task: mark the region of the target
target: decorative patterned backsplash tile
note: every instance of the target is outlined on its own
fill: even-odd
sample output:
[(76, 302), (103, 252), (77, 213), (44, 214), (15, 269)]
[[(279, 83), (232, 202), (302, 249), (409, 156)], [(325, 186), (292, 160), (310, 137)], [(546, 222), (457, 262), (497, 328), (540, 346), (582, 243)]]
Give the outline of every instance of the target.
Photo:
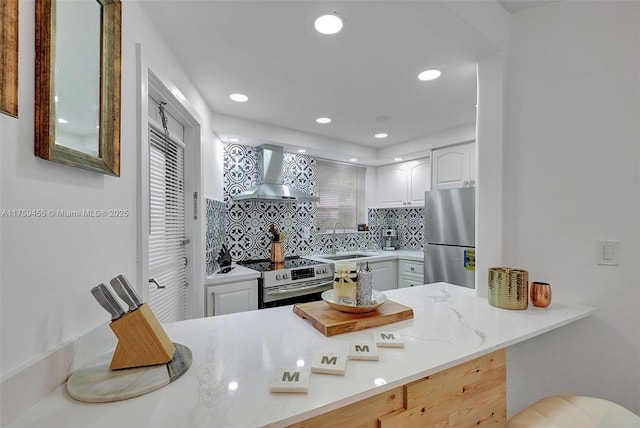
[(398, 248), (401, 249), (421, 251), (424, 249), (424, 224), (425, 220), (424, 213), (424, 207), (418, 208), (394, 208), (372, 209), (368, 209), (369, 225), (369, 229), (377, 235), (375, 236), (380, 236), (381, 229), (390, 228), (396, 229), (398, 238)]
[(227, 208), (224, 202), (211, 199), (205, 199), (206, 207), (206, 242), (205, 246), (206, 256), (206, 274), (210, 275), (219, 269), (217, 258), (222, 246), (225, 242), (226, 228), (226, 218)]
[[(337, 251), (366, 250), (380, 250), (380, 229), (391, 227), (398, 230), (398, 249), (423, 250), (424, 208), (368, 209), (369, 232), (337, 233), (335, 237), (331, 234), (317, 233), (316, 212), (315, 204), (311, 202), (283, 203), (260, 201), (231, 201), (233, 196), (255, 185), (259, 179), (257, 147), (234, 144), (227, 144), (224, 150), (224, 201), (227, 207), (225, 227), (226, 233), (226, 243), (234, 261), (269, 257), (270, 245), (268, 229), (272, 223), (287, 236), (285, 243), (285, 252), (286, 256), (330, 253), (335, 245)], [(299, 190), (313, 194), (315, 189), (317, 168), (315, 158), (305, 155), (284, 152), (285, 173), (283, 178), (285, 183)], [(209, 274), (209, 235), (207, 235), (207, 271)], [(207, 233), (211, 230), (207, 216)], [(306, 239), (305, 228), (309, 231)], [(219, 248), (215, 243), (211, 247)], [(216, 258), (218, 249), (212, 258)]]

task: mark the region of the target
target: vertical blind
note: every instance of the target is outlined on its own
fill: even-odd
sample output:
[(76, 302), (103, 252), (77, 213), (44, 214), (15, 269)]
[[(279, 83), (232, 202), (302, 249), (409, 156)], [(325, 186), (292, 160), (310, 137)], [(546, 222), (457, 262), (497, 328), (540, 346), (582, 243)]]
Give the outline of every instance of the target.
[(349, 229), (355, 229), (358, 223), (364, 222), (366, 215), (364, 211), (364, 186), (365, 168), (361, 167), (322, 160), (317, 161), (317, 182), (319, 201), (316, 205), (316, 217), (318, 225), (322, 232), (333, 228), (336, 222), (341, 222)]
[(169, 322), (186, 319), (186, 275), (184, 189), (184, 144), (172, 137), (168, 143), (165, 139), (164, 132), (152, 125), (149, 129), (149, 216), (149, 274), (162, 288), (151, 282), (149, 284), (149, 305), (160, 322)]

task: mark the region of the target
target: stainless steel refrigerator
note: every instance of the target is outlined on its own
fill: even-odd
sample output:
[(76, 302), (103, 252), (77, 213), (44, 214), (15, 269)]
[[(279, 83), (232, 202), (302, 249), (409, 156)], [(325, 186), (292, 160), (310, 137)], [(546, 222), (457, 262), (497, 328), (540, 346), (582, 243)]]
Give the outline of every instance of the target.
[(475, 289), (475, 187), (466, 187), (465, 188), (449, 189), (427, 191), (425, 195), (425, 216), (424, 279), (425, 283), (444, 282)]

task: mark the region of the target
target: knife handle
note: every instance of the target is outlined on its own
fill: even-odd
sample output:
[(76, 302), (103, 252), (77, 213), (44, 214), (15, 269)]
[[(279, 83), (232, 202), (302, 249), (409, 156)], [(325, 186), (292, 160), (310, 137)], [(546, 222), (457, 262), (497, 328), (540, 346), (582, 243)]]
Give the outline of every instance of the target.
[(112, 279), (112, 286), (114, 280), (119, 282), (129, 296), (136, 308), (142, 306), (142, 300), (134, 288), (129, 282), (125, 276), (121, 274), (116, 277), (117, 278)]
[(119, 319), (125, 312), (115, 298), (111, 293), (107, 287), (103, 282), (102, 284), (92, 288), (91, 292), (94, 297), (102, 307), (110, 313), (112, 321)]
[(116, 293), (128, 306), (130, 312), (138, 308), (138, 307), (127, 292), (124, 287), (118, 279), (119, 278), (113, 278), (110, 282), (113, 289)]

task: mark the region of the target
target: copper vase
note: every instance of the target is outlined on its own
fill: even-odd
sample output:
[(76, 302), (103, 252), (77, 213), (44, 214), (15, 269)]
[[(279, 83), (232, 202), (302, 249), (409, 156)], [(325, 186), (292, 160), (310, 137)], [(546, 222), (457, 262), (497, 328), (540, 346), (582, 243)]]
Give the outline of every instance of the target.
[(552, 294), (551, 287), (549, 283), (539, 282), (531, 282), (530, 287), (530, 300), (533, 305), (537, 307), (547, 307), (551, 302)]

